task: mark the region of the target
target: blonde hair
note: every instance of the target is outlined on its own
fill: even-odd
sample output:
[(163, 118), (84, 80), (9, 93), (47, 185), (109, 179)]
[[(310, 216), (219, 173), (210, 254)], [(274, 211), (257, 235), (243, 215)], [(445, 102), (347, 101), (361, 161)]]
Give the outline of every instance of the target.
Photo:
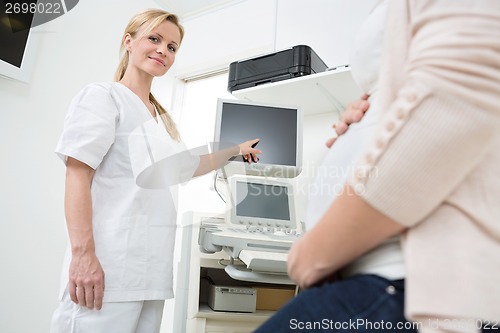
[[(133, 38), (137, 37), (140, 38), (144, 35), (150, 32), (164, 22), (167, 21), (171, 22), (178, 27), (180, 33), (181, 43), (184, 36), (184, 29), (180, 23), (178, 17), (174, 14), (158, 9), (149, 9), (137, 14), (131, 19), (124, 32), (121, 45), (120, 47), (121, 59), (115, 74), (115, 81), (120, 81), (123, 77), (127, 68), (129, 60), (129, 54), (125, 50), (124, 43), (125, 35), (130, 34)], [(150, 102), (155, 106), (170, 136), (175, 140), (180, 141), (180, 135), (175, 124), (175, 123), (165, 108), (153, 96), (150, 92), (149, 97)], [(140, 36), (138, 33), (142, 29)]]

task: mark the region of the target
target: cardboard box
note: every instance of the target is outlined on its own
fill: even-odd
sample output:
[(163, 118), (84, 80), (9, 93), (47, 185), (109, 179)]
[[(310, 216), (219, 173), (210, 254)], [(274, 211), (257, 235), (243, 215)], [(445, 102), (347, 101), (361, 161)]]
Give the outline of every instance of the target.
[(256, 310), (263, 310), (276, 311), (279, 309), (295, 296), (295, 288), (291, 289), (292, 288), (266, 287), (254, 287), (257, 291)]

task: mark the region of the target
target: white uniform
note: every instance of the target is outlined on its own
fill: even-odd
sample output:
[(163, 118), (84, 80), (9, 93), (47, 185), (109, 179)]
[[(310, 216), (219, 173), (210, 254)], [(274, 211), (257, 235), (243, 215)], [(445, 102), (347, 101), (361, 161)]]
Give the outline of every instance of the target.
[[(87, 86), (74, 98), (65, 119), (64, 128), (55, 152), (65, 161), (68, 156), (77, 159), (95, 169), (91, 190), (93, 213), (92, 217), (96, 254), (105, 273), (104, 308), (107, 302), (162, 300), (173, 297), (173, 279), (172, 264), (176, 226), (176, 212), (169, 186), (149, 186), (137, 181), (139, 173), (159, 160), (185, 150), (184, 145), (171, 139), (159, 117), (157, 123), (139, 97), (121, 83), (95, 83)], [(175, 159), (180, 165), (162, 165), (164, 172), (179, 183), (190, 178), (199, 164), (199, 158), (184, 154), (182, 159)], [(71, 254), (69, 246), (62, 272), (60, 295), (61, 300), (67, 285)], [(154, 180), (146, 179), (145, 184), (155, 184)]]

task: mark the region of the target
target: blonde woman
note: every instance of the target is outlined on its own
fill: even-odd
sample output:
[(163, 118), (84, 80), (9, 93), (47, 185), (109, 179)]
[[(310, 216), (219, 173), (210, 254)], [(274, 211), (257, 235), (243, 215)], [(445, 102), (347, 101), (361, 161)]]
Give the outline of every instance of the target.
[[(181, 152), (184, 148), (174, 122), (150, 92), (153, 78), (164, 75), (172, 65), (185, 33), (176, 16), (161, 10), (147, 10), (133, 17), (126, 28), (121, 46), (124, 53), (116, 75), (116, 82), (90, 84), (75, 97), (69, 109), (56, 151), (66, 164), (65, 214), (70, 241), (62, 273), (60, 304), (52, 319), (52, 332), (122, 332), (159, 332), (165, 298), (173, 298), (172, 277), (172, 262), (175, 233), (176, 212), (168, 186), (143, 186), (138, 180), (140, 173), (150, 167), (154, 160)], [(160, 164), (171, 179), (183, 180), (206, 173), (219, 167), (233, 155), (242, 154), (255, 160), (260, 151), (251, 147), (257, 140), (252, 140), (216, 153), (169, 160), (176, 162)], [(144, 183), (153, 184), (156, 179), (148, 179)]]

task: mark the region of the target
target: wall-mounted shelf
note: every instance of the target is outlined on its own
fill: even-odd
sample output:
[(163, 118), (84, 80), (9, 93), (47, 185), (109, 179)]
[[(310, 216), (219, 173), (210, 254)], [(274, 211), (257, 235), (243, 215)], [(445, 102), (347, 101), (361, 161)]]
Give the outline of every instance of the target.
[(233, 91), (232, 95), (241, 100), (247, 100), (255, 102), (275, 104), (280, 105), (300, 106), (307, 117), (307, 115), (331, 112), (342, 112), (349, 103), (358, 99), (362, 95), (362, 91), (353, 80), (349, 66), (341, 66), (333, 70), (277, 82), (265, 84), (249, 88)]

